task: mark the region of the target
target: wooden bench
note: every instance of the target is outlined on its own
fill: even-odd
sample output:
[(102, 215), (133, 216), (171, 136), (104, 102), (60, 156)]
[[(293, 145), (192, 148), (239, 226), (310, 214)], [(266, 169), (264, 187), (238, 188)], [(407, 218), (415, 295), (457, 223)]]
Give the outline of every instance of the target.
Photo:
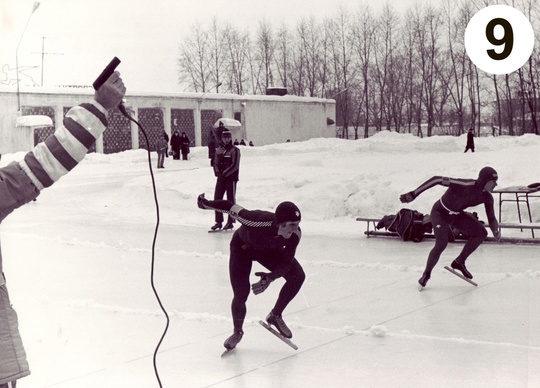
[(540, 224), (532, 223), (521, 223), (523, 224), (517, 223), (500, 223), (499, 226), (500, 229), (508, 228), (511, 229), (522, 229), (540, 230)]
[[(355, 221), (366, 222), (366, 229), (364, 233), (368, 238), (373, 236), (386, 237), (400, 237), (397, 233), (388, 231), (387, 230), (381, 231), (376, 230), (376, 227), (381, 218), (367, 217), (357, 217)], [(504, 229), (521, 229), (540, 230), (540, 223), (527, 223), (523, 224), (517, 223), (499, 223), (499, 230)], [(540, 238), (531, 238), (509, 237), (501, 237), (500, 242), (517, 243), (540, 243)], [(423, 238), (434, 239), (434, 234), (425, 234)], [(498, 242), (494, 237), (489, 237), (484, 241), (493, 242)], [(456, 239), (456, 242), (463, 242), (467, 239)], [(372, 224), (372, 229), (370, 228), (370, 224)], [(484, 226), (489, 227), (489, 224)]]
[[(371, 237), (369, 236), (374, 232), (376, 232), (376, 227), (377, 223), (382, 219), (380, 218), (362, 217), (358, 217), (357, 216), (356, 221), (365, 221), (367, 224), (365, 233), (367, 237)], [(373, 230), (370, 231), (370, 223), (373, 223)], [(387, 232), (386, 233), (390, 233), (392, 234), (392, 232)], [(397, 235), (397, 233), (393, 233), (393, 234)], [(381, 233), (385, 233), (385, 232), (379, 232)]]

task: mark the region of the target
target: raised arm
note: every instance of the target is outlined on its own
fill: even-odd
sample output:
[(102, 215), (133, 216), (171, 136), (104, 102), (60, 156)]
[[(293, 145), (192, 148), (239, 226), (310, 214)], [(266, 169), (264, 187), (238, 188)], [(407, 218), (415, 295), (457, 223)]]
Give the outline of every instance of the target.
[(230, 215), (232, 217), (238, 221), (243, 225), (250, 227), (270, 227), (274, 221), (268, 217), (269, 212), (257, 211), (251, 211), (246, 209), (239, 205), (227, 200), (207, 200), (204, 194), (199, 194), (197, 201), (198, 207), (202, 209), (215, 211)]
[(95, 97), (93, 101), (81, 104), (70, 109), (63, 120), (63, 125), (59, 127), (45, 141), (38, 144), (19, 162), (13, 162), (0, 170), (0, 220), (17, 208), (37, 197), (40, 191), (50, 186), (74, 168), (86, 155), (89, 149), (95, 142), (107, 127), (106, 111), (120, 105), (126, 89), (117, 71), (95, 92)]
[(404, 194), (400, 195), (400, 201), (403, 203), (407, 203), (411, 202), (418, 196), (423, 192), (437, 185), (440, 185), (448, 187), (452, 180), (451, 178), (439, 176), (435, 176), (422, 183), (419, 187), (414, 190)]
[(487, 200), (484, 204), (486, 215), (488, 222), (490, 228), (494, 237), (498, 240), (500, 239), (500, 235), (499, 226), (497, 219), (495, 215), (493, 199), (490, 193), (491, 201)]

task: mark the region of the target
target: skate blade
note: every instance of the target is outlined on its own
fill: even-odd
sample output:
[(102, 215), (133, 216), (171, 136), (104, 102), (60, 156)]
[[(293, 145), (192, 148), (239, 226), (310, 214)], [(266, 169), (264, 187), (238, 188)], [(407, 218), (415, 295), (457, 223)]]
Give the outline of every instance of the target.
[(226, 356), (236, 349), (236, 347), (229, 349), (227, 349), (222, 353), (220, 357), (224, 357)]
[(462, 279), (476, 287), (478, 286), (478, 284), (470, 279), (467, 278), (453, 269), (447, 266), (444, 267), (444, 268), (456, 276)]

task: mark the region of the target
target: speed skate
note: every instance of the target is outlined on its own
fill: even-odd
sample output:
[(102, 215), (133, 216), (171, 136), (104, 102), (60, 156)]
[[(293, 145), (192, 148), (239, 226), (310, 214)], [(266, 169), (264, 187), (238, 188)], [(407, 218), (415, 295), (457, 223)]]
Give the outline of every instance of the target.
[(261, 320), (260, 319), (259, 323), (270, 332), (280, 339), (292, 348), (296, 350), (298, 350), (298, 346), (296, 345), (291, 341), (269, 325), (265, 322)]
[(477, 283), (463, 276), (462, 274), (447, 266), (444, 267), (444, 268), (456, 276), (477, 287), (478, 285)]

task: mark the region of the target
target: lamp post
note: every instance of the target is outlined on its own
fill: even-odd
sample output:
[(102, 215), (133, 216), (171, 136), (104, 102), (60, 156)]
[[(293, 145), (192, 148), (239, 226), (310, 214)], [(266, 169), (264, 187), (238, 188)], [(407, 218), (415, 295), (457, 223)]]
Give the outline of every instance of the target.
[(19, 72), (18, 55), (19, 47), (23, 38), (24, 34), (26, 30), (30, 20), (34, 12), (39, 8), (40, 4), (40, 3), (36, 1), (33, 6), (32, 12), (30, 14), (28, 18), (22, 34), (18, 43), (16, 50), (16, 60), (17, 82), (17, 91), (18, 109), (19, 113), (21, 109), (20, 99), (19, 78)]

